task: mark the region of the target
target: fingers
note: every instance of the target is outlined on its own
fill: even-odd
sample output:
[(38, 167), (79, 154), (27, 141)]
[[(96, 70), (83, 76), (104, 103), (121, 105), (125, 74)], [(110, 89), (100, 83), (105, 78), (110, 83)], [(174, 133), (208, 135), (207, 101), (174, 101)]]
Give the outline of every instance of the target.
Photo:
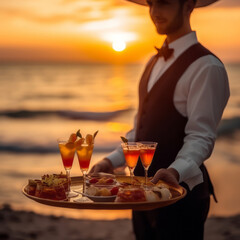
[(98, 173), (101, 169), (99, 165), (97, 164), (95, 165), (94, 165), (88, 174), (89, 175), (96, 175), (96, 173)]
[(88, 174), (89, 175), (93, 174), (95, 168), (95, 164), (91, 169)]
[(113, 173), (113, 167), (110, 161), (106, 159), (103, 159), (103, 160), (94, 165), (91, 169), (88, 175), (93, 175), (91, 176), (98, 174), (100, 172)]
[(95, 164), (89, 173), (89, 175), (95, 175), (99, 172), (101, 171), (101, 166), (98, 164), (96, 164), (96, 166)]
[(156, 184), (160, 179), (163, 180), (164, 180), (164, 171), (163, 170), (165, 169), (161, 169), (157, 171), (151, 181), (152, 183)]
[(175, 175), (170, 171), (168, 170), (170, 169), (159, 169), (156, 173), (151, 181), (155, 184), (160, 180), (162, 180), (169, 184), (170, 185), (174, 186), (172, 187), (177, 187), (178, 185), (178, 181)]

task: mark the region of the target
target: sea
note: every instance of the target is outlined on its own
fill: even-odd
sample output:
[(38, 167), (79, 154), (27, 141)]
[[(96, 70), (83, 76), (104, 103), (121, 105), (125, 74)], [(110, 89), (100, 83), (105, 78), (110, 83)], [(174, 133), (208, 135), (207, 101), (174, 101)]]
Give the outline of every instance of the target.
[[(102, 211), (84, 210), (57, 208), (39, 204), (25, 197), (22, 193), (22, 188), (31, 178), (35, 179), (47, 174), (65, 172), (57, 144), (57, 138), (66, 137), (80, 129), (82, 134), (92, 134), (98, 130), (93, 154), (90, 167), (116, 148), (120, 142), (120, 136), (124, 136), (132, 127), (138, 104), (138, 83), (144, 68), (143, 64), (116, 65), (72, 63), (1, 63), (0, 68), (0, 198), (0, 205), (10, 204), (13, 209), (31, 211), (42, 214), (72, 217), (82, 219), (104, 219), (131, 218), (131, 210)], [(218, 203), (211, 202), (210, 215), (224, 216), (238, 214), (240, 213), (240, 193), (239, 189), (240, 175), (240, 69), (240, 63), (226, 64), (230, 84), (231, 96), (218, 129), (218, 136), (212, 156), (206, 162), (211, 177), (214, 183), (216, 194), (218, 198)], [(76, 157), (71, 172), (71, 176), (82, 176)], [(124, 171), (129, 174), (128, 170)]]

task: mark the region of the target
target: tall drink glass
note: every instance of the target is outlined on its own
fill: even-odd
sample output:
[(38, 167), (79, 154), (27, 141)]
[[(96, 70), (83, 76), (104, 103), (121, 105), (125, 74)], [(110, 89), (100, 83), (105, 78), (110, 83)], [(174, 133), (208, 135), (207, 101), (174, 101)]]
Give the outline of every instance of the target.
[(153, 157), (157, 146), (157, 143), (155, 142), (151, 142), (146, 141), (142, 142), (139, 142), (140, 146), (140, 158), (145, 171), (145, 187), (147, 184), (148, 170), (152, 162)]
[(75, 146), (73, 142), (68, 142), (66, 139), (60, 138), (56, 141), (58, 141), (58, 144), (61, 155), (62, 161), (66, 172), (68, 183), (67, 197), (69, 198), (78, 196), (78, 194), (72, 191), (71, 190), (71, 182), (70, 171), (72, 167), (73, 162), (75, 153)]
[(133, 182), (133, 178), (134, 176), (133, 172), (137, 164), (140, 152), (139, 144), (136, 142), (123, 142), (125, 143), (121, 143), (121, 144), (123, 151), (125, 157), (126, 163), (129, 169), (131, 178), (131, 183)]
[(76, 147), (77, 154), (79, 162), (79, 165), (83, 175), (83, 193), (85, 193), (86, 179), (86, 175), (89, 168), (91, 158), (94, 146), (94, 142), (90, 143), (85, 142), (80, 145)]

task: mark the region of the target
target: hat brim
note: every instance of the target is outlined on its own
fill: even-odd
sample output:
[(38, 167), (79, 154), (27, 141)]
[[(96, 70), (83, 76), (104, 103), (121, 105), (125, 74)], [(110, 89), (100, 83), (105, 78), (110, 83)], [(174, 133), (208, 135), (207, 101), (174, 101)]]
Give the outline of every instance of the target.
[[(197, 0), (195, 7), (195, 8), (204, 7), (209, 5), (219, 0)], [(147, 0), (127, 0), (141, 5), (147, 6), (148, 4), (147, 5)]]

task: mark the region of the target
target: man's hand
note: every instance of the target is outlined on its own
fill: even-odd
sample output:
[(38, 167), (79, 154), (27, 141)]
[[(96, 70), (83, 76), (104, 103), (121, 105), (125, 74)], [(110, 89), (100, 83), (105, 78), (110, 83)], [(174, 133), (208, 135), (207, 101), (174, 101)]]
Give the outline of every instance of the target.
[(160, 180), (162, 180), (171, 185), (174, 187), (177, 187), (178, 185), (179, 177), (179, 173), (173, 168), (165, 169), (163, 168), (158, 170), (151, 181), (155, 184)]
[(104, 159), (100, 161), (92, 167), (92, 168), (89, 173), (89, 175), (93, 175), (98, 173), (100, 172), (113, 173), (113, 171), (114, 169), (112, 164), (110, 160), (106, 158), (104, 158)]

